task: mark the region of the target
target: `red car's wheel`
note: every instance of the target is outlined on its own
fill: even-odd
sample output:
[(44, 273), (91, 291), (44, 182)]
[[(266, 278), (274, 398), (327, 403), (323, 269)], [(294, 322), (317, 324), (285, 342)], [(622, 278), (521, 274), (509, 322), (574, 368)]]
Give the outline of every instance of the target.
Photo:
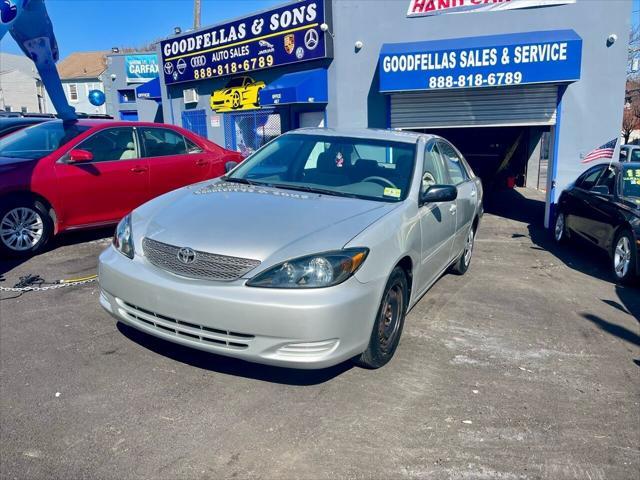
[(6, 205), (0, 208), (0, 252), (5, 256), (15, 257), (32, 255), (43, 249), (53, 234), (53, 222), (45, 206), (40, 201), (29, 199), (8, 200)]

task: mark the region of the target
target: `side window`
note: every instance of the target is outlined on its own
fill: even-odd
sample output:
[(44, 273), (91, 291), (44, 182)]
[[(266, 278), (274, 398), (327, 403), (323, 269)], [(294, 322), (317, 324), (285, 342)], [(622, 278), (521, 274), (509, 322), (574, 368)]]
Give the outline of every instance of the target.
[(469, 177), (456, 151), (446, 142), (438, 142), (444, 162), (445, 162), (453, 185), (457, 185), (469, 179)]
[(156, 128), (139, 128), (144, 146), (145, 157), (158, 157), (176, 155), (183, 155), (188, 153), (186, 139), (180, 134), (168, 129)]
[(424, 157), (422, 179), (422, 192), (426, 191), (431, 185), (440, 184), (447, 184), (448, 180), (446, 176), (440, 153), (435, 143), (426, 146)]
[(607, 187), (609, 195), (615, 193), (615, 188), (616, 172), (614, 167), (608, 167), (606, 171), (601, 175), (596, 184), (596, 186), (602, 186)]
[(94, 162), (134, 159), (140, 157), (138, 148), (134, 133), (133, 128), (121, 127), (123, 128), (113, 128), (102, 130), (98, 132), (80, 144), (77, 148), (88, 151), (92, 153)]
[(189, 139), (185, 137), (185, 140), (187, 149), (187, 153), (191, 154), (196, 153), (202, 153), (203, 150), (196, 144), (192, 141)]
[(576, 182), (576, 187), (586, 190), (590, 190), (595, 184), (602, 171), (603, 171), (606, 166), (602, 165), (593, 168), (584, 173)]

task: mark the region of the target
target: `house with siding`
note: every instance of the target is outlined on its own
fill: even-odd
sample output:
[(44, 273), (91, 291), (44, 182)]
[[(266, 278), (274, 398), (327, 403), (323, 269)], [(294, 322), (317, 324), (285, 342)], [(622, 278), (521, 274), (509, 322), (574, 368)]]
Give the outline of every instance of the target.
[(0, 52), (0, 111), (8, 111), (28, 113), (49, 113), (43, 85), (33, 62), (27, 57)]

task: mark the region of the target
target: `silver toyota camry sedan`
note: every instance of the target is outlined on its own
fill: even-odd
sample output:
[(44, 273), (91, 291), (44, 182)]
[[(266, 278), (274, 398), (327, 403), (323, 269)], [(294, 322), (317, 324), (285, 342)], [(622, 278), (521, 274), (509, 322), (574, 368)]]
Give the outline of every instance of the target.
[(378, 369), (390, 360), (398, 346), (407, 312), (445, 271), (464, 274), (470, 264), (476, 231), (483, 212), (481, 184), (457, 149), (441, 137), (380, 130), (303, 129), (287, 133), (265, 145), (223, 177), (170, 192), (139, 207), (119, 223), (112, 246), (99, 256), (100, 304), (119, 321), (166, 340), (202, 350), (261, 363), (298, 368), (324, 368), (352, 358), (361, 366)]

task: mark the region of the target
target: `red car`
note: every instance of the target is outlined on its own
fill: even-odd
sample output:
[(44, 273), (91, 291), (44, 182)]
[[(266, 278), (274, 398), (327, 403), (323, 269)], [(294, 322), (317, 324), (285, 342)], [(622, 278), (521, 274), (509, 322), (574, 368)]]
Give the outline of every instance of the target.
[(0, 140), (0, 253), (4, 256), (28, 255), (40, 250), (53, 235), (64, 231), (114, 224), (130, 211), (145, 202), (168, 191), (190, 184), (223, 175), (228, 168), (241, 161), (242, 157), (184, 129), (171, 125), (137, 122), (124, 122), (85, 119), (66, 123), (59, 120), (48, 121), (19, 131)]

